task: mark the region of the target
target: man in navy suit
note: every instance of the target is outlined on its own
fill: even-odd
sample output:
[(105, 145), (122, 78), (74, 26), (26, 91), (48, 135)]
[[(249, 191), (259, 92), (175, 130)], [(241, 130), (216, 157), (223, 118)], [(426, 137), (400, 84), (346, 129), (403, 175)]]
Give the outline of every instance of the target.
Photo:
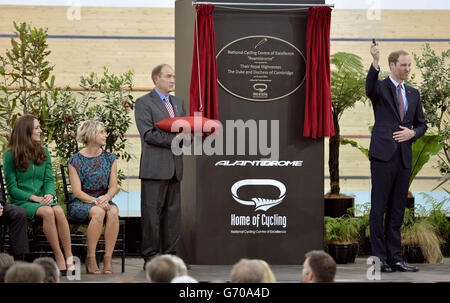
[[(380, 51), (378, 43), (373, 43), (370, 50), (373, 60), (366, 79), (366, 94), (370, 99), (373, 106), (375, 121), (372, 133), (369, 152), (371, 167), (372, 189), (371, 194), (370, 235), (372, 254), (381, 260), (381, 272), (404, 271), (411, 272), (418, 271), (417, 267), (406, 265), (401, 256), (401, 229), (407, 197), (412, 159), (412, 142), (423, 136), (427, 128), (420, 97), (418, 90), (405, 84), (411, 69), (411, 59), (408, 53), (404, 51), (397, 51), (390, 54), (388, 59), (391, 75), (382, 81), (378, 80)], [(385, 229), (383, 232), (383, 220), (385, 214)]]

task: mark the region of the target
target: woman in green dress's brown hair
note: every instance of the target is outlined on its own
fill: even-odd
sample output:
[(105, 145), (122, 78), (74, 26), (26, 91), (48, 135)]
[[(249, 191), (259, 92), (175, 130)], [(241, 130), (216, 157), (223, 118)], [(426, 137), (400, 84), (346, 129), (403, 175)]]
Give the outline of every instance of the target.
[[(55, 191), (55, 186), (52, 174), (52, 168), (50, 155), (46, 147), (42, 146), (40, 139), (41, 128), (38, 120), (34, 117), (30, 115), (25, 115), (17, 119), (13, 127), (7, 150), (4, 155), (3, 162), (6, 184), (9, 195), (10, 202), (25, 209), (29, 218), (33, 219), (36, 216), (43, 219), (43, 229), (47, 239), (54, 252), (57, 265), (60, 270), (74, 270), (72, 255), (70, 233), (69, 225), (63, 210), (57, 203), (54, 203)], [(60, 247), (60, 240), (64, 251), (64, 256)]]

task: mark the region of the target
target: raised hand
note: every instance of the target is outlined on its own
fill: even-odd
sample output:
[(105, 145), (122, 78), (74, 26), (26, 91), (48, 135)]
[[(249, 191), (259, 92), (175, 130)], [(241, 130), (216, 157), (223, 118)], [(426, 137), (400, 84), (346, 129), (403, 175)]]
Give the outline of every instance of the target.
[(372, 63), (374, 68), (378, 68), (378, 65), (380, 56), (379, 45), (377, 41), (374, 45), (373, 42), (371, 45), (370, 52), (373, 58), (373, 63)]

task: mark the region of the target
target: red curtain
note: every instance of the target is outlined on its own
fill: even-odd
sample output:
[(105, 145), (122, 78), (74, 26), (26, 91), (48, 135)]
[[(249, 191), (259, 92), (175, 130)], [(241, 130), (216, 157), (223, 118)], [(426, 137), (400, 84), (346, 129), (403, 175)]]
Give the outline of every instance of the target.
[(218, 119), (218, 95), (217, 76), (216, 57), (215, 40), (213, 19), (214, 5), (198, 5), (196, 8), (196, 19), (194, 31), (194, 45), (192, 67), (190, 87), (190, 115), (193, 116), (195, 112), (202, 112), (202, 116), (212, 119)]
[(330, 78), (330, 33), (331, 13), (332, 9), (329, 7), (310, 7), (308, 11), (307, 36), (306, 98), (303, 136), (307, 137), (318, 138), (325, 136), (334, 136), (334, 127), (332, 113)]

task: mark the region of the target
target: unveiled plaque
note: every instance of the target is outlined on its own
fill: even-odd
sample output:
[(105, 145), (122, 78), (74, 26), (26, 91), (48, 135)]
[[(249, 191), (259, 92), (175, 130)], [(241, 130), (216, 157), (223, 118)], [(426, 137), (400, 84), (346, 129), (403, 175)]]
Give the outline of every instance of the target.
[[(324, 241), (323, 204), (324, 140), (303, 137), (306, 91), (306, 56), (307, 48), (306, 35), (308, 11), (295, 9), (269, 9), (264, 5), (258, 6), (256, 2), (272, 4), (279, 1), (267, 0), (234, 0), (235, 4), (255, 2), (253, 7), (216, 6), (214, 10), (214, 27), (218, 82), (219, 120), (224, 125), (221, 134), (223, 140), (214, 140), (214, 151), (218, 146), (223, 151), (210, 154), (183, 156), (184, 176), (181, 184), (182, 206), (182, 233), (179, 247), (180, 256), (191, 264), (234, 264), (242, 258), (262, 259), (271, 264), (301, 264), (307, 251), (322, 249)], [(192, 44), (194, 33), (195, 13), (188, 19), (185, 11), (193, 11), (192, 0), (176, 0), (176, 64), (180, 83), (177, 81), (177, 94), (188, 100), (192, 66), (188, 64), (192, 59)], [(283, 3), (324, 3), (324, 0), (309, 1), (303, 0), (283, 0)], [(208, 81), (212, 70), (204, 68), (204, 76)], [(212, 144), (210, 136), (202, 141), (205, 145)]]
[(257, 36), (249, 36), (238, 39), (231, 42), (221, 49), (217, 55), (218, 79), (220, 86), (229, 93), (241, 99), (252, 101), (274, 101), (288, 96), (300, 88), (305, 80), (306, 70), (306, 61), (304, 56), (300, 50), (289, 42), (279, 38), (268, 36), (259, 35)]

